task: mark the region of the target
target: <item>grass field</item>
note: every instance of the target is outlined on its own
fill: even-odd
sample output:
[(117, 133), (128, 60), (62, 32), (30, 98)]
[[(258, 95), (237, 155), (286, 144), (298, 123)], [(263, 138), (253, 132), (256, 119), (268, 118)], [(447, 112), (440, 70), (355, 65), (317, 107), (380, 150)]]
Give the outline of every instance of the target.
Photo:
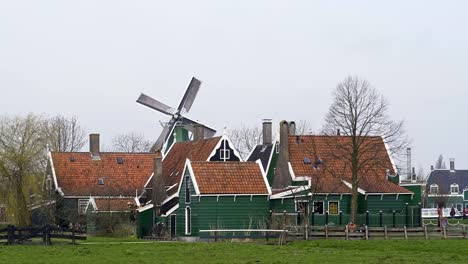
[(468, 240), (415, 240), (405, 241), (401, 240), (347, 241), (328, 240), (295, 242), (284, 246), (268, 245), (249, 243), (189, 243), (161, 242), (141, 244), (114, 244), (121, 240), (99, 239), (91, 239), (95, 244), (41, 246), (0, 246), (0, 263), (120, 263), (260, 263), (427, 263), (468, 263)]

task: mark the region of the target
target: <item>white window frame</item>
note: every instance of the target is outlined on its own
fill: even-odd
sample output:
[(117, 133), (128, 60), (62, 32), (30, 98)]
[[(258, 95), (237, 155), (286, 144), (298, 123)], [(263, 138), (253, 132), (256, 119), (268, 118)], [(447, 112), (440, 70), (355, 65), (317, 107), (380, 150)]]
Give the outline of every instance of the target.
[(220, 152), (220, 159), (226, 160), (230, 159), (230, 155), (231, 151), (228, 149), (221, 149)]
[(191, 202), (191, 185), (190, 176), (186, 175), (185, 178), (185, 197), (185, 202), (186, 204), (190, 204)]
[[(429, 194), (438, 194), (439, 189), (438, 191), (438, 185), (436, 184), (432, 184), (430, 185)], [(436, 188), (436, 192), (431, 191), (433, 190), (431, 189)]]
[[(328, 211), (330, 215), (339, 215), (340, 209), (340, 202), (338, 201), (328, 201)], [(330, 203), (337, 203), (337, 212), (336, 214), (332, 214), (330, 210)]]
[(311, 213), (314, 213), (315, 211), (315, 203), (322, 203), (322, 213), (320, 214), (321, 213), (317, 213), (317, 215), (323, 215), (325, 214), (325, 206), (324, 208), (325, 204), (324, 201), (312, 201), (312, 208)]
[[(462, 213), (463, 213), (463, 208), (464, 208), (462, 203), (457, 203), (455, 204), (454, 205), (455, 209), (456, 209)], [(458, 205), (460, 205), (461, 210), (458, 209)]]
[[(78, 199), (78, 208), (77, 210), (79, 215), (83, 215), (86, 214), (86, 209), (89, 202), (89, 199)], [(84, 210), (79, 210), (81, 209), (81, 205), (84, 205)]]
[[(192, 224), (191, 221), (191, 215), (192, 217), (191, 209), (188, 205), (185, 209), (185, 234), (187, 235), (191, 235)], [(187, 213), (188, 212), (190, 213)]]
[[(454, 183), (450, 185), (450, 193), (453, 194), (459, 194), (459, 185), (455, 183)], [(457, 191), (455, 193), (452, 189), (452, 188), (456, 188)]]

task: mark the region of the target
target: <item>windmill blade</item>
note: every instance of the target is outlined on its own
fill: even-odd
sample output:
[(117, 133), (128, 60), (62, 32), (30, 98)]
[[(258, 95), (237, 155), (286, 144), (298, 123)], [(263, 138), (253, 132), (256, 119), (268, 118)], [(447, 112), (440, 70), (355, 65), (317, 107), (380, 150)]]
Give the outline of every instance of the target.
[(216, 130), (214, 130), (205, 126), (204, 129), (204, 134), (206, 138), (210, 138), (214, 137), (215, 133), (216, 135)]
[(158, 150), (161, 150), (174, 127), (178, 119), (172, 118), (171, 119), (164, 127), (160, 135), (155, 143), (152, 147), (150, 152), (154, 152)]
[(165, 104), (142, 93), (141, 94), (137, 100), (137, 102), (148, 107), (168, 115), (172, 115), (175, 113), (175, 109), (166, 105)]
[(196, 97), (198, 93), (201, 83), (202, 82), (194, 77), (193, 76), (188, 87), (182, 99), (178, 108), (178, 112), (179, 111), (189, 112)]

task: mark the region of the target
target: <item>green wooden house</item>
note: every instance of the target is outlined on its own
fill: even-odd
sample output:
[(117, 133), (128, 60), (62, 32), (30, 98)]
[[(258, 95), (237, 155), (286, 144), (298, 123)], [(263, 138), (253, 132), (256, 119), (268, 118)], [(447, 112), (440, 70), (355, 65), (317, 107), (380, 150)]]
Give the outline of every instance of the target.
[[(259, 159), (268, 173), (268, 178), (273, 193), (270, 199), (270, 204), (273, 217), (287, 215), (290, 223), (302, 223), (307, 215), (311, 224), (348, 224), (351, 205), (351, 181), (350, 172), (342, 161), (335, 158), (338, 151), (336, 142), (350, 139), (342, 136), (323, 136), (295, 135), (295, 123), (283, 121), (280, 125), (280, 131), (279, 140), (268, 143), (269, 133), (270, 125), (264, 123), (264, 143), (255, 148), (248, 160)], [(397, 176), (395, 167), (387, 151), (385, 144), (379, 137), (369, 138), (375, 141), (376, 156), (379, 160), (379, 166), (368, 170), (367, 174), (362, 176), (358, 189), (359, 193), (358, 204), (358, 224), (369, 224), (378, 225), (381, 217), (385, 223), (393, 222), (393, 217), (398, 224), (407, 224), (416, 225), (419, 217), (419, 201), (413, 192), (400, 186), (392, 181)]]
[(202, 237), (210, 232), (200, 232), (204, 230), (237, 229), (258, 229), (267, 227), (269, 216), (269, 197), (271, 190), (260, 162), (193, 162), (187, 160), (178, 192), (179, 202), (177, 209), (168, 215), (176, 220), (171, 222), (171, 233), (175, 233), (179, 237)]

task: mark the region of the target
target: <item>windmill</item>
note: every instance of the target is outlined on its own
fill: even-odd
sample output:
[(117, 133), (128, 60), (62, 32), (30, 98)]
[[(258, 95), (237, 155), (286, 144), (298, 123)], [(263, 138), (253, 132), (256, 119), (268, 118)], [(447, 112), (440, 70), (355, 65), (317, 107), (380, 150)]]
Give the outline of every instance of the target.
[(167, 123), (163, 124), (163, 130), (155, 143), (150, 150), (153, 152), (162, 149), (167, 139), (171, 136), (172, 132), (176, 126), (180, 126), (193, 133), (193, 125), (198, 124), (202, 125), (204, 130), (204, 135), (211, 138), (217, 131), (189, 118), (185, 116), (190, 110), (199, 90), (201, 83), (202, 82), (194, 77), (192, 77), (189, 85), (177, 109), (175, 109), (153, 98), (142, 93), (137, 100), (137, 102), (150, 108), (172, 117)]

